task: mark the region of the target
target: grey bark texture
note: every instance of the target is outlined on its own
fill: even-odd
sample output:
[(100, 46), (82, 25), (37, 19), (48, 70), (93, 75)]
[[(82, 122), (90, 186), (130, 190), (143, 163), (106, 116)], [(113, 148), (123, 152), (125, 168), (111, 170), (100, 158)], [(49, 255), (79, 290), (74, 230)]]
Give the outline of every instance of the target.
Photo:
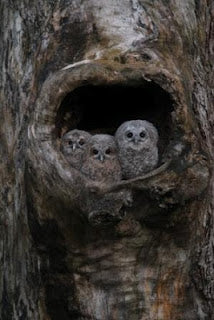
[[(14, 319), (31, 319), (162, 320), (177, 320), (214, 319), (214, 192), (213, 188), (214, 112), (214, 2), (209, 0), (142, 1), (138, 0), (58, 0), (54, 1), (2, 0), (0, 4), (0, 67), (0, 106), (1, 110), (0, 125), (0, 258), (0, 316), (1, 320)], [(163, 144), (158, 168), (146, 176), (110, 186), (95, 184), (69, 166), (62, 154), (59, 145), (60, 136), (66, 131), (60, 111), (63, 99), (73, 91), (86, 86), (116, 88), (142, 88), (142, 106), (146, 89), (162, 90), (172, 103), (165, 118), (157, 119), (158, 107), (154, 114)], [(109, 192), (116, 195), (109, 208), (115, 217), (109, 225), (100, 216), (98, 225), (91, 225), (84, 201), (92, 199), (107, 201)], [(132, 191), (134, 201), (124, 218), (120, 211), (124, 204), (121, 194)], [(133, 104), (139, 103), (133, 95)]]

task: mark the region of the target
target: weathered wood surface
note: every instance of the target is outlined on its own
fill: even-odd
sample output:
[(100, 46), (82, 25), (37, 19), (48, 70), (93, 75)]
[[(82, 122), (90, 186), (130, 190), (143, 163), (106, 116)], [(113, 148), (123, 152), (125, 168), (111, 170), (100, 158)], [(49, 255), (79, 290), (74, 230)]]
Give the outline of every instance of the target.
[[(195, 1), (191, 0), (173, 1), (99, 0), (47, 1), (10, 1), (2, 0), (0, 4), (1, 36), (0, 57), (0, 101), (1, 115), (0, 120), (1, 188), (0, 199), (1, 257), (0, 288), (1, 294), (0, 319), (129, 319), (133, 320), (214, 319), (213, 220), (214, 211), (213, 182), (213, 130), (214, 110), (213, 106), (214, 16), (214, 6), (212, 1)], [(94, 228), (80, 215), (79, 206), (80, 189), (74, 186), (81, 184), (88, 190), (89, 184), (77, 171), (71, 170), (60, 153), (55, 133), (56, 114), (63, 97), (73, 89), (83, 84), (106, 85), (132, 85), (151, 80), (162, 87), (170, 96), (175, 105), (172, 115), (171, 143), (164, 156), (173, 158), (173, 164), (157, 176), (151, 177), (148, 182), (147, 194), (142, 194), (141, 182), (134, 186), (138, 189), (135, 206), (129, 209), (127, 217), (109, 228)], [(173, 148), (180, 142), (186, 151), (177, 154)]]

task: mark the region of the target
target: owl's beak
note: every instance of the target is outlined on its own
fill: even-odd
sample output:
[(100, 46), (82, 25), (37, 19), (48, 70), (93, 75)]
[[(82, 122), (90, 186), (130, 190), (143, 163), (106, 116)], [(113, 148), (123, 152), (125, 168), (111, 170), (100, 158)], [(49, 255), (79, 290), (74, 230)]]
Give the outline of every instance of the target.
[(75, 151), (76, 149), (76, 144), (74, 142), (72, 145), (72, 150)]
[(134, 141), (135, 144), (138, 144), (140, 140), (138, 137), (134, 137), (133, 141)]
[(99, 155), (98, 159), (102, 162), (104, 162), (105, 158), (103, 154), (99, 154)]

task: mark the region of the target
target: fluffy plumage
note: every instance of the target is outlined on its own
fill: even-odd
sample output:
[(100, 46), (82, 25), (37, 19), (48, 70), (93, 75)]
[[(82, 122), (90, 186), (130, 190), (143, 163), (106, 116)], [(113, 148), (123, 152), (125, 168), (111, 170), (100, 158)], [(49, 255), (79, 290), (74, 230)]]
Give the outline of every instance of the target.
[(119, 159), (122, 169), (123, 179), (130, 179), (144, 174), (154, 169), (158, 162), (158, 149), (157, 145), (158, 139), (158, 134), (157, 130), (152, 123), (145, 120), (132, 120), (123, 123), (117, 130), (115, 134), (115, 139), (118, 147), (119, 153)]
[(121, 169), (118, 157), (118, 152), (114, 137), (110, 135), (104, 134), (96, 134), (89, 139), (83, 159), (82, 172), (86, 175), (92, 180), (97, 181), (108, 183), (112, 183), (121, 180)]
[(75, 129), (66, 133), (61, 139), (61, 145), (60, 147), (61, 151), (64, 155), (70, 164), (75, 168), (80, 170), (82, 165), (84, 152), (85, 152), (88, 142), (91, 136), (91, 134), (85, 131)]

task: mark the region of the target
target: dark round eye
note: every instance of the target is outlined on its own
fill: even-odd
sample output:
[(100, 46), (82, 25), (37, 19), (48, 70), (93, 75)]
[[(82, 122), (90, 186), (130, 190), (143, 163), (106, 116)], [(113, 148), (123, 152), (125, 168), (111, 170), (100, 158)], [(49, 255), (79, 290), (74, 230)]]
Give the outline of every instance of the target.
[(144, 138), (146, 135), (147, 134), (143, 131), (141, 132), (140, 133), (140, 137)]
[(85, 144), (85, 142), (82, 138), (79, 142), (79, 143), (81, 146)]
[(92, 151), (94, 155), (97, 155), (98, 154), (98, 150), (97, 149), (93, 149)]
[(111, 154), (112, 150), (109, 148), (108, 149), (107, 148), (105, 152), (107, 155)]
[(129, 138), (132, 138), (133, 137), (133, 133), (131, 132), (129, 132), (125, 135)]
[(70, 145), (72, 145), (73, 144), (71, 140), (69, 140), (68, 143)]

